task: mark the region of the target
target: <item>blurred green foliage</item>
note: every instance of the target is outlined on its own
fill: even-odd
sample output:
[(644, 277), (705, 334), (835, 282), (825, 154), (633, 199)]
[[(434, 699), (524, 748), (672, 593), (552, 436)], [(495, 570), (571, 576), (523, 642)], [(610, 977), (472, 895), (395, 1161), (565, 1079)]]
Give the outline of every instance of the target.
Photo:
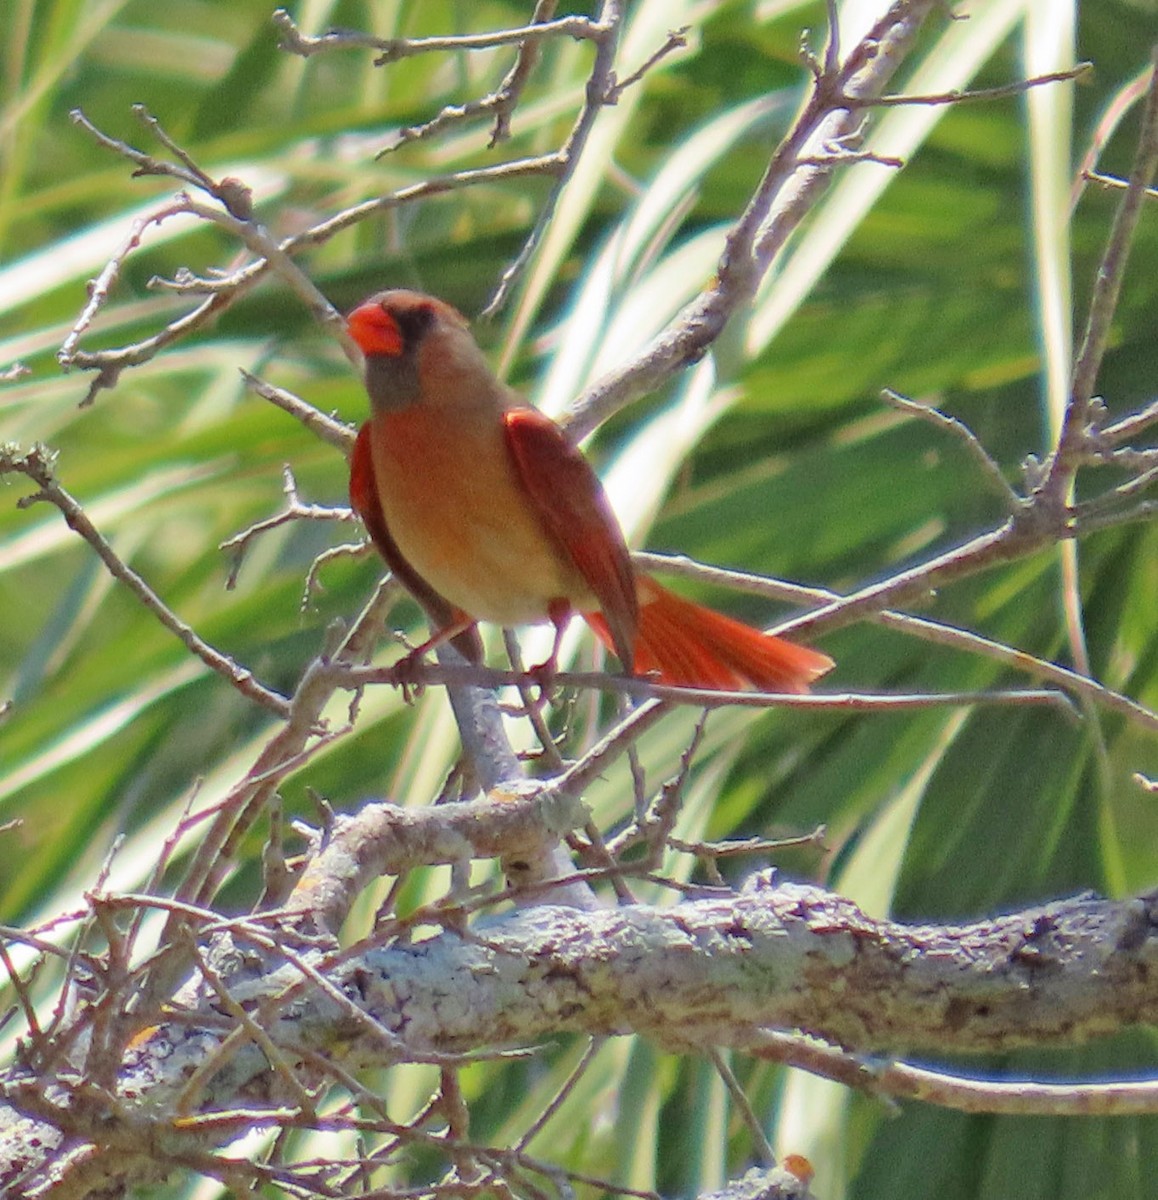
[[(0, 370), (19, 359), (31, 373), (0, 387), (0, 438), (59, 450), (59, 475), (113, 545), (183, 619), (271, 686), (288, 692), (335, 620), (351, 620), (380, 574), (369, 558), (332, 562), (303, 609), (302, 581), (315, 554), (355, 535), (349, 524), (296, 522), (256, 541), (231, 592), (221, 542), (280, 507), (284, 463), (308, 502), (344, 503), (343, 458), (241, 385), (243, 367), (354, 423), (363, 415), (363, 393), (340, 353), (283, 283), (268, 278), (210, 325), (132, 370), (83, 410), (86, 379), (61, 373), (53, 356), (85, 303), (85, 286), (173, 181), (140, 178), (68, 120), (78, 105), (101, 130), (156, 152), (130, 107), (143, 102), (206, 170), (253, 185), (262, 219), (282, 237), (356, 203), (434, 176), (556, 148), (580, 105), (591, 49), (566, 40), (546, 44), (506, 143), (490, 150), (485, 120), (376, 158), (397, 130), (493, 89), (511, 64), (511, 50), (417, 56), (380, 69), (362, 49), (298, 59), (279, 50), (265, 0), (6, 0), (0, 67)], [(931, 401), (968, 423), (1015, 484), (1022, 460), (1049, 447), (1030, 183), (1033, 138), (1055, 140), (1065, 180), (1118, 89), (1144, 66), (1158, 27), (1153, 6), (1107, 1), (1082, 7), (1076, 50), (1096, 67), (1045, 125), (1030, 130), (1022, 97), (946, 109), (904, 169), (842, 236), (838, 250), (767, 344), (730, 332), (715, 357), (717, 410), (696, 408), (683, 381), (616, 418), (591, 447), (639, 543), (734, 567), (848, 590), (993, 526), (1002, 510), (956, 442), (881, 405), (882, 386)], [(966, 918), (1087, 888), (1124, 895), (1158, 879), (1158, 812), (1131, 777), (1158, 774), (1157, 739), (1113, 713), (1092, 711), (1080, 725), (1051, 710), (981, 708), (967, 714), (716, 713), (709, 722), (679, 833), (716, 838), (828, 828), (828, 854), (795, 852), (784, 865), (905, 918)], [(200, 664), (105, 573), (47, 505), (18, 508), (18, 478), (0, 488), (0, 695), (15, 702), (0, 732), (0, 819), (23, 822), (0, 834), (0, 915), (14, 925), (75, 907), (115, 845), (108, 886), (140, 887), (190, 797), (210, 804), (246, 770), (274, 724)], [(723, 227), (737, 215), (802, 96), (799, 31), (823, 27), (819, 3), (631, 3), (621, 74), (629, 73), (674, 25), (691, 24), (690, 41), (606, 113), (556, 228), (509, 310), (479, 333), (530, 395), (563, 402), (599, 371), (626, 359), (711, 276)], [(736, 1061), (766, 1127), (813, 1157), (826, 1199), (1149, 1196), (1158, 1128), (1152, 1118), (1017, 1121), (879, 1104)], [(711, 1070), (624, 1040), (607, 1044), (533, 1150), (577, 1169), (678, 1195), (717, 1185), (752, 1159), (752, 1145)], [(548, 188), (539, 180), (455, 190), (376, 215), (298, 259), (340, 309), (382, 285), (419, 286), (477, 313), (531, 229)], [(383, 793), (407, 805), (429, 802), (457, 753), (454, 732), (437, 693), (412, 709), (384, 690), (368, 695), (356, 729), (285, 782), (287, 809), (311, 819), (310, 786), (341, 810)], [(1152, 708), (1158, 707), (1158, 532), (1152, 523), (1104, 531), (1079, 546), (1080, 592), (1094, 676)], [(924, 611), (1067, 664), (1058, 553), (1050, 551), (948, 587)], [(216, 231), (170, 222), (144, 236), (83, 346), (115, 346), (155, 333), (191, 301), (147, 287), (151, 276), (236, 266), (241, 251)], [(949, 690), (1026, 684), (999, 665), (863, 623), (823, 641), (838, 662), (833, 689)], [(1100, 388), (1117, 416), (1153, 398), (1158, 226), (1148, 213), (1141, 226)], [(312, 3), (292, 9), (308, 32), (341, 25), (387, 36), (422, 36), (523, 24), (532, 6), (512, 0)], [(576, 1062), (580, 1047), (563, 1041), (532, 1061), (480, 1064), (467, 1075), (478, 1136), (516, 1140)], [(988, 1071), (1090, 1077), (1155, 1069), (1158, 1046), (1136, 1033), (1077, 1051), (983, 1064)], [(1117, 197), (1089, 187), (1055, 256), (1073, 280), (1072, 326), (1077, 331)], [(1017, 78), (1032, 29), (1014, 18), (982, 49), (980, 85)], [(678, 714), (640, 747), (653, 786), (674, 773), (692, 718)], [(631, 815), (631, 785), (622, 767), (595, 786), (589, 802), (605, 829)], [(420, 1104), (431, 1079), (418, 1067), (389, 1079), (394, 1116)], [(1127, 172), (1137, 121), (1129, 116), (1103, 147), (1101, 170)], [(712, 602), (767, 624), (769, 604), (716, 592)], [(230, 903), (251, 902), (258, 884), (251, 868), (231, 884)], [(915, 63), (957, 32), (933, 20)], [(390, 1177), (399, 1187), (431, 1168), (403, 1160)], [(805, 229), (788, 256), (820, 255)], [(1039, 4), (1064, 26), (1068, 3)], [(753, 319), (779, 302), (774, 280)], [(974, 4), (974, 29), (1000, 5)], [(663, 175), (683, 152), (684, 175)], [(664, 422), (686, 413), (678, 438)]]

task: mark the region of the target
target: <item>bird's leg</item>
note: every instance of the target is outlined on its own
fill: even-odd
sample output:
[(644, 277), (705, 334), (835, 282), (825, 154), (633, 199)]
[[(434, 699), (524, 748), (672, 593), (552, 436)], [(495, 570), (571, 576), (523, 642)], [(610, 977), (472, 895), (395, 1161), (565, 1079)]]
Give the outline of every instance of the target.
[(554, 637), (549, 657), (541, 663), (530, 668), (527, 673), (539, 687), (544, 698), (551, 688), (558, 671), (558, 657), (563, 637), (573, 615), (573, 609), (567, 600), (559, 598), (548, 601), (548, 616), (554, 627)]
[(448, 623), (435, 630), (423, 643), (408, 652), (391, 667), (392, 682), (402, 689), (404, 698), (408, 704), (415, 693), (421, 689), (423, 660), (427, 654), (470, 629), (476, 624), (475, 620), (460, 610), (456, 610)]

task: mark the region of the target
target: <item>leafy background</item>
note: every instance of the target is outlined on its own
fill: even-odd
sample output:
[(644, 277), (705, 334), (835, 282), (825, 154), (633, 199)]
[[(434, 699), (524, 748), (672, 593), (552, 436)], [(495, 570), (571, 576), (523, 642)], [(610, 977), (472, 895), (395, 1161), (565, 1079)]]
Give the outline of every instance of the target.
[[(303, 611), (302, 578), (317, 552), (354, 536), (351, 525), (297, 522), (256, 542), (230, 591), (220, 542), (280, 507), (283, 463), (309, 502), (342, 504), (346, 470), (339, 454), (243, 388), (237, 369), (252, 370), (353, 423), (364, 398), (339, 350), (278, 281), (264, 282), (209, 329), (176, 344), (82, 409), (86, 380), (61, 373), (53, 356), (84, 303), (84, 290), (139, 215), (172, 189), (130, 172), (67, 119), (77, 105), (102, 129), (151, 149), (129, 106), (143, 101), (210, 173), (249, 182), (269, 227), (282, 236), (352, 203), (435, 175), (557, 146), (580, 104), (590, 50), (569, 41), (548, 46), (504, 148), (487, 150), (488, 127), (473, 124), (375, 161), (392, 131), (494, 87), (510, 52), (422, 56), (378, 70), (357, 50), (300, 60), (278, 51), (266, 0), (5, 0), (0, 75), (0, 368), (20, 359), (32, 373), (0, 388), (0, 439), (57, 448), (61, 478), (122, 556), (196, 629), (275, 687), (289, 690), (331, 623), (357, 612), (379, 574), (369, 558), (335, 560)], [(907, 83), (924, 92), (1065, 67), (1071, 42), (1096, 68), (1080, 85), (977, 105), (889, 111), (873, 135), (912, 156), (904, 171), (850, 169), (816, 211), (754, 306), (701, 369), (611, 422), (591, 447), (636, 544), (844, 590), (946, 547), (1000, 518), (1000, 509), (957, 444), (880, 404), (881, 386), (930, 400), (967, 422), (1015, 482), (1022, 459), (1049, 447), (1060, 391), (1049, 364), (1066, 363), (1114, 208), (1114, 195), (1089, 187), (1065, 225), (1072, 171), (1114, 95), (1145, 66), (1158, 26), (1152, 2), (976, 1), (966, 22), (933, 22)], [(1131, 774), (1158, 774), (1154, 737), (1104, 711), (1076, 725), (1053, 710), (989, 709), (904, 714), (718, 713), (709, 721), (678, 832), (686, 837), (807, 831), (825, 822), (827, 851), (785, 855), (787, 873), (820, 879), (877, 912), (916, 918), (968, 918), (1086, 888), (1123, 896), (1158, 877), (1158, 814)], [(23, 819), (0, 836), (0, 916), (21, 925), (76, 907), (110, 855), (108, 887), (141, 887), (186, 803), (211, 804), (243, 773), (270, 732), (270, 720), (198, 664), (117, 585), (47, 506), (18, 509), (20, 480), (0, 490), (0, 688), (14, 708), (0, 731), (0, 820)], [(691, 42), (605, 113), (545, 243), (510, 307), (479, 333), (514, 383), (557, 412), (591, 379), (637, 350), (710, 276), (721, 242), (801, 97), (800, 30), (824, 27), (820, 4), (635, 0), (620, 60), (626, 75), (677, 25), (691, 25)], [(1142, 1197), (1158, 1171), (1154, 1118), (1008, 1119), (887, 1106), (821, 1081), (738, 1060), (733, 1063), (778, 1146), (813, 1159), (818, 1196), (833, 1197)], [(608, 1043), (532, 1150), (634, 1187), (686, 1194), (717, 1185), (749, 1161), (751, 1143), (710, 1067), (622, 1039)], [(364, 222), (300, 260), (340, 309), (383, 285), (421, 286), (476, 314), (531, 227), (548, 186), (537, 181), (456, 191)], [(367, 696), (355, 733), (314, 759), (281, 789), (288, 811), (311, 818), (310, 787), (344, 810), (375, 794), (419, 805), (436, 793), (457, 752), (452, 721), (437, 693), (410, 709), (384, 688)], [(1152, 523), (1103, 532), (1080, 545), (1080, 591), (1094, 676), (1153, 708), (1158, 706), (1158, 537)], [(1055, 661), (1069, 662), (1058, 554), (1051, 551), (947, 588), (925, 610)], [(959, 689), (1024, 683), (995, 665), (863, 623), (823, 641), (838, 662), (833, 688)], [(85, 345), (116, 345), (154, 332), (189, 301), (146, 288), (150, 276), (229, 265), (238, 249), (204, 226), (173, 221), (147, 235)], [(1153, 397), (1158, 225), (1144, 219), (1099, 388), (1116, 415)], [(499, 28), (527, 20), (527, 3), (305, 2), (290, 10), (307, 32), (335, 25), (410, 36)], [(528, 1064), (480, 1064), (467, 1074), (476, 1136), (513, 1141), (543, 1107), (583, 1049), (564, 1040)], [(1154, 1070), (1155, 1038), (1139, 1031), (1078, 1050), (957, 1064), (988, 1073), (1083, 1077)], [(673, 772), (694, 718), (682, 714), (658, 728), (640, 748), (653, 785)], [(630, 814), (630, 781), (614, 771), (588, 797), (605, 829)], [(413, 1067), (382, 1080), (399, 1119), (425, 1099), (431, 1076)], [(1127, 118), (1102, 151), (1103, 170), (1126, 173), (1137, 119)], [(711, 600), (757, 622), (773, 619), (768, 602), (713, 591)], [(416, 1159), (393, 1168), (395, 1183), (419, 1180), (429, 1167)], [(227, 900), (253, 899), (253, 872), (239, 875)], [(413, 880), (412, 901), (438, 881)]]

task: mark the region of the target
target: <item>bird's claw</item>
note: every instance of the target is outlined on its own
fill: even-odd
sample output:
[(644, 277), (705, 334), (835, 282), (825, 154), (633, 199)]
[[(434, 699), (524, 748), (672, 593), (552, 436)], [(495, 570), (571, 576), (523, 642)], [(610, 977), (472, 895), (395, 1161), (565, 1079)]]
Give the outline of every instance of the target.
[(422, 677), (426, 663), (424, 646), (409, 651), (390, 668), (390, 683), (401, 690), (404, 702), (409, 705), (415, 703), (424, 691), (426, 684)]
[(546, 660), (527, 669), (526, 675), (531, 684), (539, 689), (539, 705), (546, 703), (554, 690), (559, 670), (558, 662), (553, 652)]

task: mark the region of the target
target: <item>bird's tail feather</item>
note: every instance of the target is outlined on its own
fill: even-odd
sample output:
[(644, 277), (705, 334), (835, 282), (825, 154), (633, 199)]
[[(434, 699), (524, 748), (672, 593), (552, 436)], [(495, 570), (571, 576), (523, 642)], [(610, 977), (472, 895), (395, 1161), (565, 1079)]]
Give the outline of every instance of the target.
[[(639, 578), (640, 615), (635, 648), (634, 674), (641, 675), (656, 671), (662, 684), (724, 690), (750, 689), (806, 694), (810, 684), (833, 667), (833, 660), (821, 652), (775, 637), (680, 597), (647, 577)], [(607, 648), (615, 650), (607, 627), (600, 613), (583, 613), (584, 618)]]

